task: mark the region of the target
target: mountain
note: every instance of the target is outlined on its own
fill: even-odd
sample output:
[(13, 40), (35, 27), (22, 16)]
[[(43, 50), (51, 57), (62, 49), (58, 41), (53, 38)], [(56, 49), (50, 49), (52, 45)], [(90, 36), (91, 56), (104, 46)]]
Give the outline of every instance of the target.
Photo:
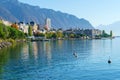
[(97, 28), (101, 30), (105, 30), (107, 33), (111, 33), (110, 32), (111, 29), (113, 31), (113, 35), (116, 36), (120, 36), (120, 21), (118, 21), (111, 24), (107, 25), (100, 25), (95, 28)]
[(79, 28), (77, 27), (85, 29), (87, 28), (88, 29), (93, 29), (93, 26), (89, 23), (90, 22), (86, 20), (82, 18), (83, 19), (80, 19), (73, 15), (65, 13), (59, 11), (55, 11), (51, 9), (49, 9), (41, 8), (37, 6), (33, 6), (19, 2), (18, 0), (1, 0), (0, 5), (0, 17), (1, 17), (6, 20), (13, 22), (17, 22), (22, 21), (28, 23), (26, 22), (34, 21), (39, 24), (43, 27), (45, 23), (45, 19), (48, 18), (50, 18), (52, 22), (52, 27), (57, 28)]

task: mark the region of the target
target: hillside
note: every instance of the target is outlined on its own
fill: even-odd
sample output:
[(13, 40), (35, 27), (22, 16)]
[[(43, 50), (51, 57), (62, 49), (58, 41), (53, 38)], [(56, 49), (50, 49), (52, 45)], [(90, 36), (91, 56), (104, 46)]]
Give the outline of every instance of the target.
[(50, 18), (52, 22), (52, 27), (57, 28), (79, 28), (77, 27), (85, 29), (87, 28), (88, 29), (93, 29), (93, 26), (89, 23), (90, 22), (86, 20), (82, 18), (82, 19), (77, 18), (76, 16), (65, 13), (59, 11), (55, 11), (51, 9), (49, 9), (41, 8), (37, 6), (33, 6), (19, 2), (18, 0), (2, 0), (0, 3), (0, 17), (1, 17), (6, 20), (13, 22), (15, 22), (22, 21), (28, 23), (26, 22), (34, 21), (39, 24), (43, 27), (45, 23), (45, 19), (48, 18)]

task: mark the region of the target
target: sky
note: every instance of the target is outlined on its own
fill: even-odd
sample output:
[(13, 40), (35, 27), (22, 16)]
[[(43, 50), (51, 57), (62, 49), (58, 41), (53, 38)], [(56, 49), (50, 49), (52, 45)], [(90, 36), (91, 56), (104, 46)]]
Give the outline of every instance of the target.
[(79, 18), (85, 18), (87, 20), (95, 27), (101, 24), (106, 25), (110, 24), (117, 21), (120, 21), (120, 0), (18, 0), (21, 2), (27, 3), (31, 5), (38, 6), (41, 8), (45, 8), (52, 9), (56, 11), (63, 11), (61, 12), (72, 14), (78, 17)]

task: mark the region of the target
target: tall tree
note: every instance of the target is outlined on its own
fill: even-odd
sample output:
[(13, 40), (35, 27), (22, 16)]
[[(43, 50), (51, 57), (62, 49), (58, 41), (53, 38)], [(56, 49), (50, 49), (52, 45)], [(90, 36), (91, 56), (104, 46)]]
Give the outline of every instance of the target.
[(112, 29), (110, 32), (110, 37), (112, 37), (113, 36)]
[(29, 26), (28, 31), (28, 35), (31, 36), (33, 35), (32, 28), (32, 26)]
[(103, 30), (102, 33), (103, 36), (105, 34), (105, 30)]
[(11, 25), (11, 27), (17, 29), (18, 31), (18, 25), (15, 23)]

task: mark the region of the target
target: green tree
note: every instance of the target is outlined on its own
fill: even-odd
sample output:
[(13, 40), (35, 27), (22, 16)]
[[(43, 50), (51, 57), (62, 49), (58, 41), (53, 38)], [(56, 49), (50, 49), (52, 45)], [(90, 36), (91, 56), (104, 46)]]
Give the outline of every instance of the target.
[(9, 38), (15, 39), (18, 38), (18, 32), (15, 28), (11, 28), (10, 26), (9, 31)]
[(37, 34), (41, 37), (45, 37), (45, 35), (46, 34), (42, 33)]
[(20, 39), (25, 38), (25, 34), (22, 32), (18, 30), (18, 38)]
[(46, 32), (45, 36), (48, 40), (49, 39), (53, 37), (52, 35), (55, 33), (51, 32)]
[(71, 38), (74, 38), (75, 36), (76, 35), (72, 33), (68, 36)]
[(8, 32), (5, 25), (1, 23), (0, 24), (0, 38), (4, 38), (3, 39), (7, 38)]
[(38, 32), (33, 36), (40, 37), (45, 37), (45, 34), (43, 33)]
[(4, 27), (0, 26), (0, 38), (3, 38), (4, 36), (3, 28)]
[(18, 25), (15, 23), (11, 25), (11, 27), (17, 29), (18, 31)]
[(113, 36), (112, 29), (110, 32), (110, 37), (112, 37)]
[(51, 35), (53, 36), (51, 37), (56, 39), (57, 38), (57, 34), (55, 33), (54, 33)]
[(103, 30), (102, 33), (101, 37), (106, 37), (106, 38), (111, 36), (104, 31), (106, 30)]
[(57, 38), (62, 38), (63, 37), (63, 33), (58, 31), (56, 34), (57, 36)]
[(29, 26), (28, 31), (28, 35), (31, 36), (33, 35), (32, 30), (32, 26)]
[(103, 36), (105, 34), (105, 30), (103, 30), (102, 33)]
[(0, 23), (0, 38), (2, 39), (6, 39), (10, 38), (15, 39), (20, 39), (25, 37), (24, 33), (20, 31), (13, 27), (7, 26), (2, 23)]

